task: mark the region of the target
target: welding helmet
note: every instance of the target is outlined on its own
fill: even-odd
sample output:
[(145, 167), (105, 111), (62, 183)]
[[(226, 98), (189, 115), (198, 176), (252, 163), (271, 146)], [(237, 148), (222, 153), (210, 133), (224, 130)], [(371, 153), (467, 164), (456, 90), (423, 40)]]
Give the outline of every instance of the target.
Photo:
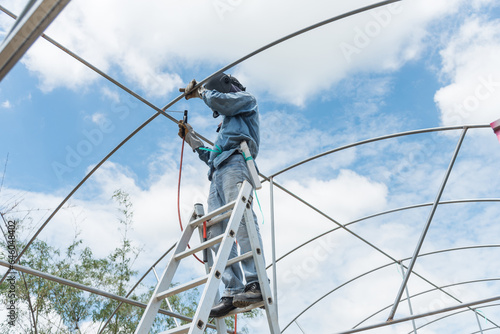
[[(205, 83), (204, 88), (208, 90), (215, 90), (222, 93), (227, 93), (234, 92), (245, 91), (246, 89), (236, 78), (231, 76), (224, 73), (219, 73), (211, 78)], [(216, 118), (219, 116), (219, 113), (213, 109), (213, 117)]]
[(208, 90), (215, 90), (222, 93), (236, 92), (241, 91), (245, 91), (246, 89), (236, 78), (231, 76), (224, 73), (219, 73), (207, 81), (204, 86)]

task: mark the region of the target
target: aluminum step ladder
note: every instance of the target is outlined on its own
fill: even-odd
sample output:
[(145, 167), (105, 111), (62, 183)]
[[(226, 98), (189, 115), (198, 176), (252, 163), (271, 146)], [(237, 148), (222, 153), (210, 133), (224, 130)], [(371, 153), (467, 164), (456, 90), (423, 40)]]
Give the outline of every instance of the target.
[[(252, 193), (253, 187), (247, 180), (241, 184), (239, 194), (235, 200), (204, 216), (196, 206), (191, 220), (184, 230), (176, 246), (171, 259), (160, 279), (135, 332), (137, 334), (148, 334), (156, 317), (162, 300), (168, 297), (204, 284), (205, 286), (192, 322), (161, 333), (180, 333), (199, 334), (204, 333), (207, 326), (210, 311), (214, 304), (219, 298), (219, 287), (225, 267), (251, 257), (254, 259), (263, 298), (262, 302), (251, 305), (244, 309), (235, 309), (226, 316), (237, 313), (246, 312), (257, 307), (265, 307), (270, 333), (275, 334), (280, 334), (277, 316), (277, 309), (271, 291), (265, 268), (263, 253), (260, 245), (256, 228), (253, 222), (253, 217), (251, 209)], [(182, 259), (207, 249), (209, 260), (206, 266), (207, 274), (191, 281), (171, 288), (172, 279)], [(202, 227), (205, 222), (209, 226), (230, 217), (225, 232), (218, 236), (203, 242), (198, 246), (189, 249), (188, 245), (194, 231), (198, 229), (202, 238)], [(241, 221), (243, 217), (249, 223), (245, 224), (248, 230), (252, 251), (229, 260), (229, 256)], [(228, 332), (223, 318), (215, 318), (217, 333), (220, 334)], [(219, 249), (212, 262), (210, 247), (220, 243)]]

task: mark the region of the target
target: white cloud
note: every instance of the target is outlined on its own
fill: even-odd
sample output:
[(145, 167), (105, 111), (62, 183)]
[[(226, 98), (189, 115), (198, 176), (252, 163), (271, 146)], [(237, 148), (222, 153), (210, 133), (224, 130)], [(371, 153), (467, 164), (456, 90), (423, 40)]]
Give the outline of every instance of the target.
[[(227, 5), (221, 9), (220, 2), (195, 1), (175, 3), (161, 1), (141, 2), (113, 0), (103, 3), (96, 0), (84, 1), (74, 0), (48, 29), (49, 35), (105, 72), (115, 72), (116, 68), (149, 96), (162, 96), (183, 85), (178, 69), (181, 64), (193, 69), (188, 78), (197, 76), (204, 67), (220, 67), (274, 40), (312, 24), (366, 5), (367, 1), (343, 3), (324, 1), (315, 4), (313, 10), (308, 2), (280, 0), (271, 4), (266, 1), (223, 2)], [(325, 26), (277, 46), (245, 62), (235, 72), (243, 78), (243, 82), (255, 91), (266, 92), (278, 100), (303, 106), (307, 99), (329, 89), (343, 79), (361, 71), (393, 71), (408, 61), (417, 58), (425, 46), (424, 40), (430, 23), (458, 10), (465, 1), (432, 1), (428, 0), (390, 5)], [(96, 81), (95, 74), (47, 43), (38, 41), (23, 60), (28, 68), (39, 76), (42, 90), (48, 91), (61, 86), (78, 89)], [(354, 53), (346, 53), (345, 45), (350, 45)], [(278, 26), (275, 21), (278, 14), (281, 18)], [(255, 16), (259, 16), (259, 24), (255, 24)]]
[(12, 106), (11, 102), (8, 100), (4, 100), (6, 101), (2, 102), (1, 107), (2, 105), (2, 108), (6, 109), (10, 109)]
[(500, 102), (500, 60), (497, 56), (500, 51), (499, 33), (500, 29), (500, 21), (487, 21), (481, 18), (475, 18), (469, 20), (462, 26), (457, 34), (453, 36), (441, 54), (443, 65), (442, 74), (450, 83), (438, 91), (435, 96), (435, 100), (441, 112), (441, 122), (445, 125), (474, 124), (484, 124), (492, 122), (500, 117), (498, 106)]
[(104, 96), (108, 98), (112, 101), (116, 103), (120, 102), (120, 98), (119, 94), (116, 90), (112, 90), (109, 88), (105, 86), (106, 87), (102, 87), (101, 91), (103, 95)]
[[(380, 103), (391, 88), (390, 79), (374, 80), (370, 73), (361, 85), (345, 79), (360, 71), (383, 73), (397, 69), (406, 62), (419, 57), (425, 47), (429, 24), (461, 9), (464, 1), (404, 2), (403, 11), (386, 16), (365, 14), (323, 28), (262, 54), (237, 69), (243, 83), (265, 97), (265, 90), (274, 98), (299, 105), (340, 81), (353, 87), (336, 87), (343, 90), (363, 92), (354, 97), (353, 108), (358, 118), (347, 120), (337, 129), (320, 128), (305, 115), (300, 116), (284, 111), (266, 111), (262, 119), (262, 148), (257, 162), (264, 173), (272, 172), (327, 149), (398, 128), (405, 121), (380, 115)], [(48, 33), (105, 71), (125, 73), (127, 79), (151, 95), (165, 94), (179, 85), (178, 64), (186, 65), (193, 72), (185, 75), (189, 80), (204, 68), (221, 66), (264, 44), (299, 28), (361, 5), (361, 0), (354, 3), (324, 1), (316, 3), (314, 13), (309, 2), (289, 1), (230, 1), (232, 7), (216, 8), (217, 2), (175, 2), (85, 1), (73, 0)], [(278, 177), (278, 182), (343, 224), (388, 208), (433, 200), (450, 157), (441, 150), (456, 145), (446, 138), (442, 141), (393, 141), (347, 151), (330, 159), (320, 159)], [(98, 257), (110, 252), (119, 242), (116, 204), (111, 199), (114, 190), (122, 189), (130, 194), (134, 207), (135, 226), (130, 236), (145, 251), (135, 266), (143, 271), (178, 238), (177, 198), (178, 152), (172, 152), (171, 143), (163, 142), (160, 151), (147, 161), (150, 175), (148, 180), (139, 182), (136, 175), (124, 166), (109, 161), (90, 179), (40, 236), (56, 246), (71, 239), (77, 229)], [(281, 321), (285, 322), (321, 295), (350, 279), (389, 260), (344, 231), (339, 231), (300, 250), (278, 264)], [(350, 284), (321, 303), (299, 320), (302, 326), (313, 328), (305, 332), (327, 332), (349, 328), (368, 313), (392, 302), (401, 279), (395, 267), (380, 274), (367, 276), (361, 283)], [(495, 242), (498, 211), (492, 206), (482, 211), (449, 209), (436, 217), (424, 247), (428, 249), (439, 249), (454, 245)], [(278, 256), (337, 225), (275, 188), (275, 202)], [(392, 255), (400, 257), (411, 255), (428, 212), (426, 208), (353, 225), (352, 229)], [(27, 66), (38, 74), (46, 91), (63, 86), (79, 89), (95, 81), (97, 76), (45, 42), (38, 42), (35, 50), (25, 57)], [(475, 142), (482, 150), (471, 148), (478, 156), (460, 156), (445, 193), (446, 199), (462, 196), (496, 197), (495, 158), (484, 159), (499, 143), (485, 147)], [(459, 32), (443, 53), (444, 73), (461, 85), (468, 80), (478, 44), (495, 44), (494, 23), (481, 25)], [(195, 202), (206, 202), (208, 191), (205, 165), (187, 148), (181, 191), (181, 217), (185, 220)], [(472, 256), (422, 264), (424, 274), (435, 280), (467, 273), (459, 267), (462, 260), (473, 261)], [(271, 254), (269, 204), (269, 186), (266, 182), (259, 194), (266, 222), (261, 228), (268, 264)], [(54, 208), (63, 196), (25, 192), (23, 206), (27, 208)], [(208, 114), (193, 114), (192, 123), (201, 133), (212, 131), (217, 122)], [(488, 254), (480, 254), (476, 274), (488, 273)], [(339, 46), (349, 42), (359, 50), (346, 59)], [(100, 90), (107, 99), (118, 102), (119, 95), (105, 87)], [(436, 299), (426, 298), (418, 303), (418, 310), (428, 310)], [(411, 292), (423, 290), (424, 284), (411, 280)], [(188, 275), (203, 271), (196, 262), (189, 266)], [(483, 42), (473, 36), (485, 27), (486, 37)], [(102, 114), (94, 113), (91, 121), (102, 122)], [(47, 210), (35, 217), (37, 223), (46, 218)], [(387, 328), (387, 333), (408, 332)], [(370, 38), (361, 44), (363, 33)], [(262, 23), (254, 23), (257, 15)], [(382, 27), (377, 33), (376, 22)]]
[(91, 115), (91, 120), (96, 124), (100, 125), (105, 118), (105, 115), (101, 113), (95, 113)]
[[(29, 0), (4, 0), (1, 5), (12, 13), (17, 16), (21, 13), (28, 1)], [(4, 36), (1, 37), (4, 38), (11, 29), (15, 21), (11, 17), (7, 15), (2, 12), (0, 16), (0, 34)]]
[[(120, 234), (117, 228), (118, 213), (116, 204), (110, 199), (114, 190), (121, 189), (130, 194), (134, 209), (134, 228), (130, 235), (135, 245), (144, 247), (144, 252), (134, 266), (142, 272), (166, 250), (179, 236), (176, 202), (177, 198), (177, 167), (175, 157), (168, 153), (154, 159), (164, 167), (145, 189), (139, 186), (135, 175), (128, 169), (115, 163), (106, 163), (78, 193), (71, 201), (71, 207), (66, 207), (50, 223), (40, 237), (55, 245), (72, 240), (76, 230), (81, 230), (80, 235), (93, 250), (96, 256), (103, 256), (119, 244)], [(341, 284), (367, 271), (390, 261), (350, 234), (339, 230), (299, 250), (278, 264), (280, 306), (280, 324), (284, 324), (315, 300)], [(285, 178), (281, 184), (343, 224), (366, 215), (378, 212), (388, 207), (390, 186), (344, 168), (338, 176), (319, 180), (308, 174), (301, 179)], [(335, 331), (349, 328), (362, 318), (392, 303), (402, 278), (393, 265), (383, 271), (374, 273), (347, 285), (321, 302), (299, 319), (299, 323), (313, 332), (325, 332), (328, 325), (310, 319), (331, 319), (335, 324)], [(448, 207), (438, 210), (443, 213), (436, 217), (424, 246), (426, 250), (442, 249), (452, 245), (466, 245), (478, 242), (495, 243), (497, 209), (492, 205), (478, 216), (472, 211)], [(279, 256), (320, 233), (336, 227), (334, 223), (279, 190), (275, 188), (275, 220), (277, 236), (277, 252)], [(410, 211), (405, 215), (385, 216), (378, 220), (361, 222), (349, 228), (398, 259), (411, 255), (426, 218), (426, 208), (419, 212)], [(458, 281), (483, 276), (495, 269), (488, 267), (490, 251), (472, 254), (462, 253), (443, 257), (441, 261), (419, 261), (416, 270), (438, 284), (449, 284), (449, 276)], [(201, 173), (198, 164), (185, 162), (181, 198), (181, 216), (185, 220), (195, 202), (205, 202), (209, 190), (204, 168)], [(457, 166), (457, 175), (450, 181), (453, 193), (464, 194), (474, 186), (473, 181), (455, 185), (466, 177), (467, 170), (479, 168), (479, 158), (489, 153), (486, 149), (473, 152), (472, 163)], [(264, 239), (264, 251), (269, 265), (271, 254), (269, 204), (269, 183), (258, 194), (265, 216), (265, 225), (259, 225)], [(23, 206), (30, 208), (42, 208), (55, 207), (63, 197), (38, 193), (25, 192)], [(452, 302), (437, 293), (414, 301), (415, 309), (423, 312), (431, 309), (437, 305), (452, 306)], [(473, 299), (491, 295), (491, 290), (459, 288), (459, 297)], [(415, 293), (429, 288), (428, 284), (411, 278), (410, 293)], [(185, 275), (201, 274), (202, 266), (192, 260)], [(414, 175), (414, 183), (425, 183), (430, 174)], [(463, 262), (476, 265), (474, 272), (461, 268)], [(414, 193), (413, 186), (404, 186), (398, 191)], [(42, 222), (47, 215), (46, 211), (40, 213), (35, 222)], [(494, 168), (482, 168), (489, 175), (496, 176)], [(249, 322), (250, 329), (254, 325), (265, 327), (265, 322)], [(371, 167), (374, 161), (369, 159), (363, 163)], [(398, 333), (400, 326), (386, 331)], [(494, 193), (495, 185), (491, 184), (487, 190)], [(484, 175), (478, 178), (487, 183), (488, 177)], [(344, 311), (350, 307), (356, 308), (355, 312)], [(186, 158), (190, 160), (197, 157), (193, 154)], [(255, 205), (256, 214), (260, 218), (260, 213)], [(406, 309), (402, 308), (401, 315), (406, 314)]]

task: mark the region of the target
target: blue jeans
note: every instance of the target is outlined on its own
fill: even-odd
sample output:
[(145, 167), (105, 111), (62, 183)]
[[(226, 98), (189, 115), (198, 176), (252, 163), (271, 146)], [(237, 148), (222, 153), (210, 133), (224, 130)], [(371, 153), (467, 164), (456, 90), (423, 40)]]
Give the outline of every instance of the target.
[[(228, 158), (221, 166), (213, 172), (208, 201), (208, 211), (210, 212), (236, 199), (239, 192), (238, 184), (246, 180), (252, 184), (246, 162), (241, 154), (234, 154)], [(233, 296), (238, 293), (243, 292), (245, 285), (243, 282), (243, 276), (239, 262), (226, 268), (222, 276), (222, 280), (225, 286), (223, 297)], [(236, 238), (242, 254), (252, 250), (247, 231), (245, 218), (240, 223)], [(249, 284), (258, 281), (258, 278), (253, 258), (240, 261), (246, 283)], [(207, 238), (210, 239), (223, 233), (227, 227), (228, 219), (227, 219), (207, 229)], [(260, 244), (262, 250), (262, 241), (256, 216), (252, 208), (253, 219), (253, 223), (256, 227)], [(238, 256), (237, 245), (234, 243), (229, 258)], [(212, 247), (215, 253), (219, 248), (219, 244)]]

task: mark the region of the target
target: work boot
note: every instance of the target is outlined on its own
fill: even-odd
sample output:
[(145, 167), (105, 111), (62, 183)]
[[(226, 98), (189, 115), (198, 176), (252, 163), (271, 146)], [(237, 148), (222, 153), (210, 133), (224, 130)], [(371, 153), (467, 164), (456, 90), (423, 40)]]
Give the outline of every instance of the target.
[(219, 304), (215, 305), (211, 310), (209, 317), (215, 318), (220, 317), (222, 317), (226, 315), (231, 311), (236, 308), (233, 304), (233, 297), (222, 297), (220, 300)]
[(255, 282), (249, 284), (245, 287), (244, 292), (238, 294), (233, 297), (233, 305), (239, 308), (243, 308), (255, 303), (259, 302), (263, 300), (261, 292), (259, 282)]

